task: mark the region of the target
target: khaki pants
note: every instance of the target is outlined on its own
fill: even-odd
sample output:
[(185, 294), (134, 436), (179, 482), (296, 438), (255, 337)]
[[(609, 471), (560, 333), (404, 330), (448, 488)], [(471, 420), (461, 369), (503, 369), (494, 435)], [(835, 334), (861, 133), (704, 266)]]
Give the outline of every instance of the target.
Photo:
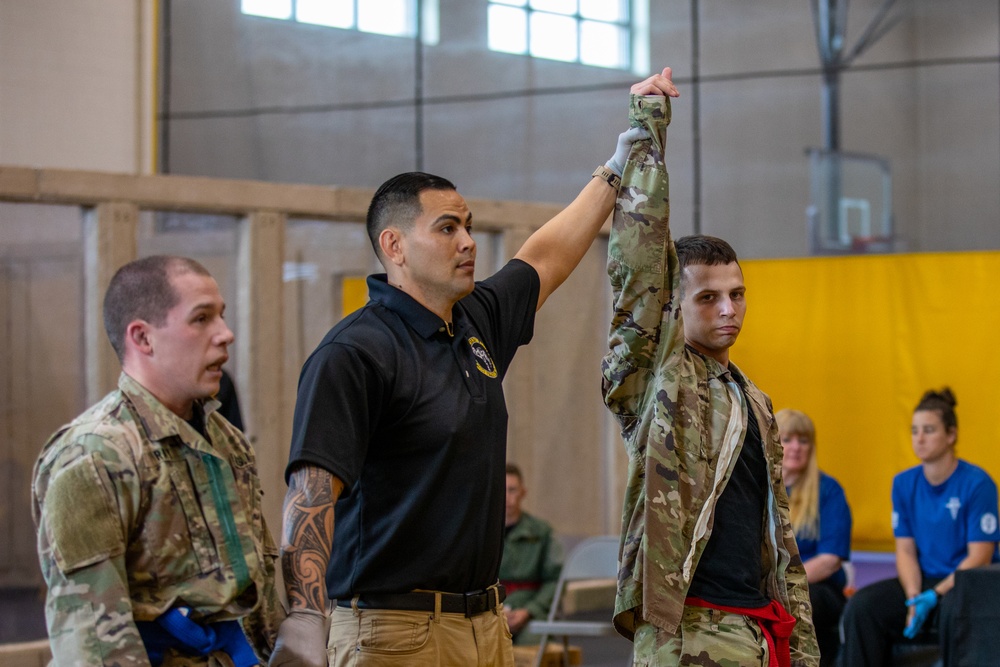
[(467, 619), (463, 614), (410, 611), (355, 609), (337, 606), (332, 613), (328, 647), (330, 667), (403, 667), (514, 667), (511, 637), (501, 606)]
[(708, 667), (767, 667), (769, 656), (766, 639), (756, 620), (741, 615), (708, 608), (685, 606), (681, 623), (676, 634), (669, 633), (646, 622), (641, 622), (636, 628), (634, 640), (634, 667), (685, 667), (689, 666)]

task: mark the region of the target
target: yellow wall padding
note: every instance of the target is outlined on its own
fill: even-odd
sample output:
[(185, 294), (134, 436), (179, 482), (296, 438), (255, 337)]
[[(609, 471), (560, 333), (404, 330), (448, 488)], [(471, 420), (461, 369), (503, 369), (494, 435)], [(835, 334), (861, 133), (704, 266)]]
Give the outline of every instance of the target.
[(843, 484), (854, 518), (853, 549), (892, 549), (890, 483), (895, 473), (919, 463), (912, 451), (909, 437), (911, 412), (925, 389), (950, 386), (956, 395), (959, 430), (957, 450), (960, 457), (985, 468), (996, 481), (1000, 472), (1000, 393), (995, 339), (1000, 335), (1000, 252), (966, 252), (742, 261), (747, 288), (748, 312), (742, 333), (730, 356), (772, 399), (776, 410), (789, 406), (810, 414), (816, 424), (819, 465)]
[(352, 277), (345, 277), (342, 282), (342, 317), (345, 317), (364, 306), (368, 300), (366, 276), (354, 276)]

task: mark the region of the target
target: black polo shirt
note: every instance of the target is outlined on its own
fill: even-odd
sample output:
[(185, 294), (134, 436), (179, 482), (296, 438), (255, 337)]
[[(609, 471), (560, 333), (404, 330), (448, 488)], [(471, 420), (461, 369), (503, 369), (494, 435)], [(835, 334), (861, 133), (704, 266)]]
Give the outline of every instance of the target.
[(441, 319), (403, 292), (387, 284), (384, 275), (368, 277), (370, 303), (332, 328), (304, 365), (299, 381), (288, 474), (298, 462), (320, 466), (338, 477), (346, 487), (335, 508), (335, 535), (327, 582), (330, 599), (344, 599), (358, 593), (403, 592), (418, 588), (456, 592), (479, 591), (497, 580), (503, 543), (507, 417), (502, 381), (517, 348), (531, 339), (539, 287), (537, 272), (527, 263), (514, 259), (452, 308), (454, 335), (450, 335)]

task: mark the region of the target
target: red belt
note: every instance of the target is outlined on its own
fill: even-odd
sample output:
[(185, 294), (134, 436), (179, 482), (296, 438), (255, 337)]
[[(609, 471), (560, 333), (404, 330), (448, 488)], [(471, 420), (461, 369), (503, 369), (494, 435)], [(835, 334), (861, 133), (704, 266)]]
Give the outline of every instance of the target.
[(523, 590), (532, 591), (536, 591), (540, 589), (542, 583), (535, 581), (501, 581), (508, 595)]
[(684, 601), (687, 605), (696, 607), (713, 609), (747, 616), (757, 621), (765, 637), (769, 650), (769, 667), (790, 667), (790, 644), (789, 640), (796, 622), (795, 617), (788, 613), (778, 601), (772, 600), (770, 604), (760, 608), (750, 609), (713, 604), (699, 598), (689, 597)]

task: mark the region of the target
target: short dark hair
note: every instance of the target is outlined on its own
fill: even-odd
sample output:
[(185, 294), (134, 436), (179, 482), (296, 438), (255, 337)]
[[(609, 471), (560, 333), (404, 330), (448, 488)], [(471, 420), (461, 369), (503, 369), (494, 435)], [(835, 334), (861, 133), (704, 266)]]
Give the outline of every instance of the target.
[(419, 197), (420, 193), (426, 190), (457, 190), (454, 184), (445, 178), (422, 172), (406, 172), (390, 178), (377, 189), (368, 208), (366, 220), (366, 227), (369, 238), (377, 257), (381, 257), (378, 238), (381, 233), (391, 222), (403, 227), (408, 227), (421, 212)]
[(505, 469), (506, 475), (515, 476), (523, 485), (523, 477), (522, 473), (520, 469), (516, 464), (508, 462)]
[(171, 282), (172, 276), (189, 272), (206, 276), (212, 275), (203, 265), (192, 259), (178, 256), (154, 255), (133, 261), (119, 268), (112, 278), (105, 294), (103, 306), (103, 320), (106, 333), (120, 361), (124, 361), (124, 346), (125, 331), (129, 323), (138, 319), (144, 320), (155, 326), (161, 326), (165, 323), (168, 311), (178, 303), (178, 296)]
[(950, 431), (957, 428), (957, 416), (955, 410), (957, 404), (957, 400), (949, 387), (944, 387), (939, 391), (933, 390), (929, 390), (924, 393), (913, 412), (924, 411), (933, 411), (938, 412), (946, 429)]
[(681, 270), (689, 265), (714, 265), (738, 263), (737, 255), (729, 243), (722, 239), (706, 235), (689, 235), (676, 240), (675, 246)]

